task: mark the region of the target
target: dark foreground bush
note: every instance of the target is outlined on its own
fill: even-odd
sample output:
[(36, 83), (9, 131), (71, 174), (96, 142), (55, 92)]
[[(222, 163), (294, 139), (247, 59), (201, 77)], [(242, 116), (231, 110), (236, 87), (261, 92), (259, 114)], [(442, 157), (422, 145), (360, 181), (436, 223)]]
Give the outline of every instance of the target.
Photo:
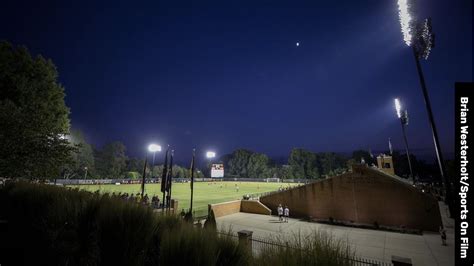
[[(273, 244), (259, 250), (257, 256), (252, 256), (249, 251), (238, 245), (236, 239), (228, 234), (217, 234), (215, 230), (215, 220), (204, 229), (196, 228), (190, 223), (174, 216), (164, 216), (154, 213), (150, 208), (118, 199), (107, 194), (92, 193), (73, 189), (22, 182), (16, 182), (0, 187), (0, 262), (4, 266), (3, 259), (6, 255), (13, 261), (12, 265), (201, 265), (267, 265), (271, 266), (284, 265), (351, 265), (347, 258), (354, 256), (347, 247), (323, 232), (315, 232), (309, 237), (294, 236), (294, 240), (289, 243), (284, 239), (274, 239)], [(13, 249), (13, 253), (5, 254)]]
[(218, 238), (215, 231), (197, 229), (177, 217), (156, 215), (151, 209), (127, 202), (105, 195), (44, 185), (20, 182), (9, 184), (0, 189), (0, 219), (7, 222), (2, 224), (1, 249), (13, 248), (22, 252), (24, 258), (18, 258), (18, 262), (22, 262), (27, 265), (246, 265), (250, 263), (248, 254), (230, 239)]
[(324, 231), (313, 231), (310, 235), (306, 236), (299, 234), (294, 234), (291, 240), (275, 238), (271, 241), (274, 245), (265, 246), (258, 257), (252, 262), (256, 265), (281, 266), (316, 265), (339, 266), (354, 265), (354, 254), (346, 243), (335, 239), (332, 235)]

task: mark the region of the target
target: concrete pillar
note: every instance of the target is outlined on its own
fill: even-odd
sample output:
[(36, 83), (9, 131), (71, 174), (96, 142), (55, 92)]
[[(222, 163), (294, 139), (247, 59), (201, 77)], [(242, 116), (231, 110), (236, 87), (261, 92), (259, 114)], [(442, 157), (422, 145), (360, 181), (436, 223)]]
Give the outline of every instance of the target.
[(252, 252), (252, 237), (253, 231), (243, 230), (239, 231), (238, 230), (239, 245), (242, 245), (242, 247), (246, 248), (250, 251), (248, 252)]
[(178, 200), (172, 199), (171, 200), (171, 208), (173, 209), (172, 213), (173, 211), (173, 214), (177, 214), (179, 213), (178, 204)]

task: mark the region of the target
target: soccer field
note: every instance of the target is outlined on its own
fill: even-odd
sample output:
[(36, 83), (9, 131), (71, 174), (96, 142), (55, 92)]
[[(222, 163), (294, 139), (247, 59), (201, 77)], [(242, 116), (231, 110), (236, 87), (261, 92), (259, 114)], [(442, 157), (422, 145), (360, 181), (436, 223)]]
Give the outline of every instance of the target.
[[(297, 186), (297, 183), (277, 183), (255, 182), (232, 182), (198, 182), (194, 183), (194, 190), (193, 209), (198, 216), (207, 214), (207, 208), (208, 204), (218, 203), (238, 199), (242, 199), (243, 195), (249, 194), (266, 192), (278, 190), (279, 187)], [(123, 184), (121, 185), (79, 185), (71, 187), (84, 189), (90, 191), (95, 191), (99, 190), (102, 193), (111, 192), (120, 193), (118, 192), (135, 194), (141, 192), (141, 184)], [(178, 200), (178, 204), (179, 210), (183, 209), (188, 210), (190, 203), (190, 183), (173, 183), (172, 190), (172, 198)], [(162, 194), (160, 190), (160, 184), (146, 184), (145, 192), (150, 198), (154, 195), (159, 196), (162, 201)], [(238, 192), (236, 188), (236, 184), (239, 188)]]

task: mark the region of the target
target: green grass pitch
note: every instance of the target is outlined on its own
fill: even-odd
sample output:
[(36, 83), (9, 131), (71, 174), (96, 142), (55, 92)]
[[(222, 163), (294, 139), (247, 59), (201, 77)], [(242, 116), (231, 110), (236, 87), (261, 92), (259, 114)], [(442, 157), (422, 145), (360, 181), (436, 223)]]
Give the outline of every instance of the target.
[[(225, 181), (227, 182), (198, 182), (194, 183), (194, 190), (193, 209), (197, 216), (207, 214), (208, 204), (224, 202), (238, 199), (242, 199), (243, 195), (256, 193), (260, 193), (278, 190), (279, 187), (297, 186), (299, 184), (293, 183), (280, 183), (250, 182)], [(72, 186), (94, 192), (98, 190), (102, 193), (110, 192), (135, 194), (141, 192), (141, 184), (123, 184), (121, 185), (86, 185)], [(178, 200), (178, 204), (179, 210), (183, 209), (188, 210), (190, 203), (190, 183), (173, 183), (172, 190), (172, 198)], [(162, 201), (162, 194), (160, 191), (160, 184), (146, 184), (145, 192), (150, 198), (154, 195), (159, 196)], [(239, 188), (238, 192), (236, 188), (236, 184)]]

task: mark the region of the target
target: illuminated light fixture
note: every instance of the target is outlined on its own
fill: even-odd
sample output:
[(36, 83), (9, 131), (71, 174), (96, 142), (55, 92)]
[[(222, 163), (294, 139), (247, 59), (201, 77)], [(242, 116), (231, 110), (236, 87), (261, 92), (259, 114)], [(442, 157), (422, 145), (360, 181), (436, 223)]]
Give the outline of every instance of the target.
[(401, 32), (402, 30), (404, 40), (407, 46), (410, 46), (412, 41), (412, 28), (411, 26), (412, 22), (412, 18), (409, 12), (409, 9), (408, 0), (398, 0), (399, 20), (400, 20), (401, 28)]
[(394, 99), (395, 106), (398, 118), (401, 118), (401, 106), (400, 102), (398, 98)]
[(151, 144), (148, 146), (148, 150), (151, 152), (160, 152), (162, 149), (160, 145), (155, 144)]
[(206, 152), (206, 157), (209, 158), (214, 158), (216, 155), (216, 153), (211, 151), (207, 151), (209, 152)]

